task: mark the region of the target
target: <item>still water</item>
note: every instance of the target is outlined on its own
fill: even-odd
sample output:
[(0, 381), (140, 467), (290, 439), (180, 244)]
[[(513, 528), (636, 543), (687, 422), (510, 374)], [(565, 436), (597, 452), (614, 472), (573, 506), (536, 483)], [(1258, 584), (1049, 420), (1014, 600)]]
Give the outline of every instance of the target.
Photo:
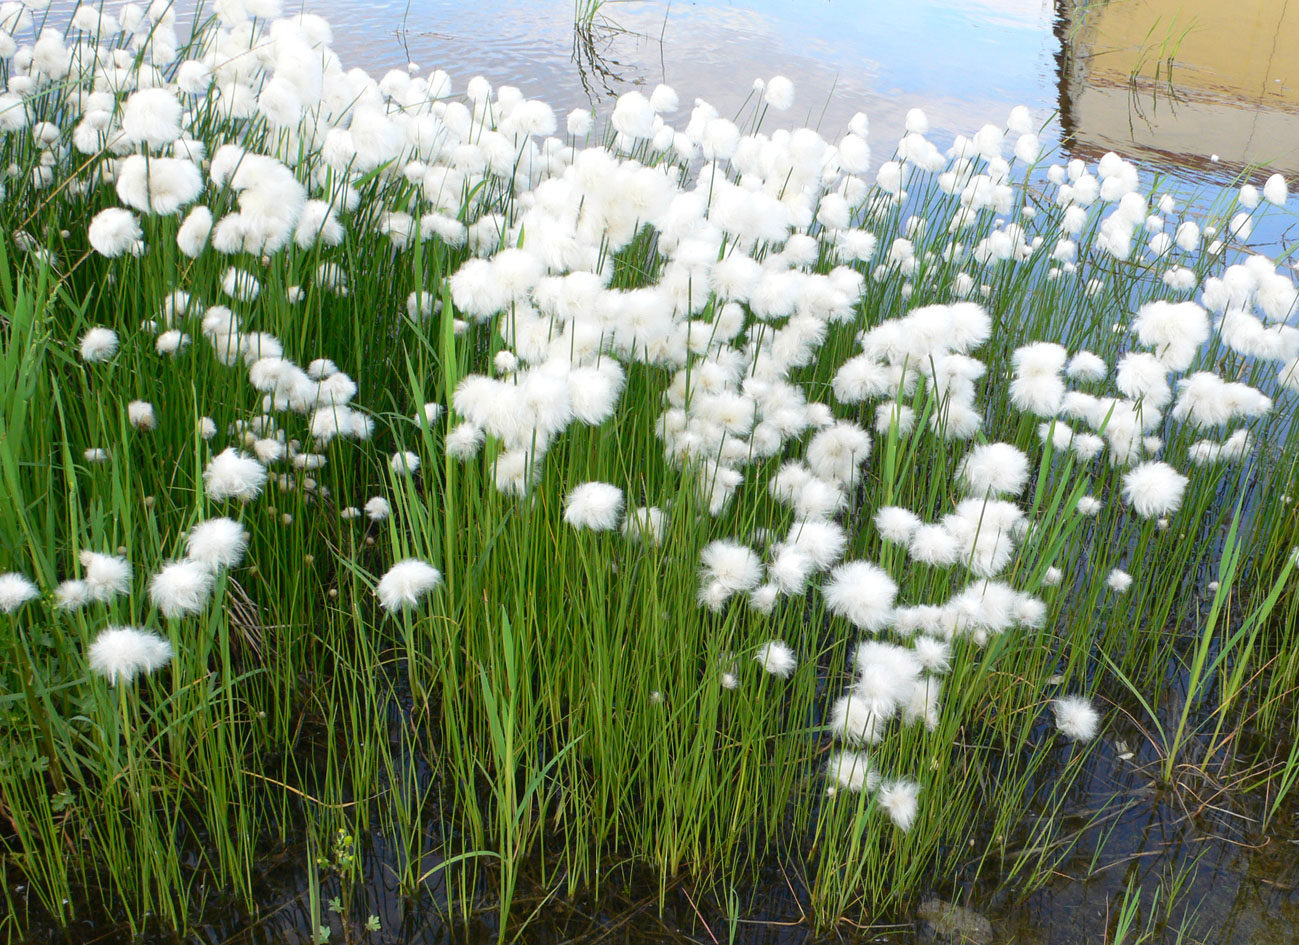
[(618, 92), (666, 83), (677, 89), (684, 105), (702, 96), (724, 113), (737, 114), (751, 91), (751, 80), (781, 73), (795, 80), (799, 98), (788, 119), (837, 133), (857, 110), (869, 114), (877, 154), (900, 136), (907, 109), (923, 106), (938, 142), (1004, 119), (1012, 105), (1026, 104), (1039, 122), (1052, 121), (1046, 139), (1058, 143), (1063, 126), (1070, 154), (1094, 159), (1111, 148), (1154, 169), (1196, 180), (1228, 183), (1251, 163), (1294, 175), (1299, 166), (1299, 8), (1277, 0), (779, 0), (606, 0), (584, 28), (575, 25), (574, 0), (370, 0), (318, 0), (309, 6), (335, 24), (335, 46), (348, 64), (361, 63), (374, 74), (415, 62), (423, 71), (442, 67), (462, 84), (475, 74), (520, 88), (560, 109), (608, 105)]

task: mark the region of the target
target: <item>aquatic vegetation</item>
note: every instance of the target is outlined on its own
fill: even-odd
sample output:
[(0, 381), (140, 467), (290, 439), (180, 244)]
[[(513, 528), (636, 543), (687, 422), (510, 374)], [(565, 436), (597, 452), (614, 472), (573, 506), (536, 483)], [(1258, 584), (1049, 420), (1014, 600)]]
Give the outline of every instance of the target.
[[(1053, 164), (1026, 109), (939, 148), (918, 108), (889, 159), (873, 170), (866, 115), (837, 137), (771, 125), (796, 99), (783, 76), (755, 83), (751, 114), (727, 118), (701, 99), (681, 119), (674, 89), (622, 95), (601, 138), (587, 112), (565, 118), (514, 89), (412, 68), (374, 79), (338, 61), (325, 20), (267, 3), (222, 3), (184, 31), (165, 2), (75, 14), (69, 32), (40, 29), (20, 3), (0, 14), (15, 42), (0, 108), (6, 183), (0, 287), (4, 363), (0, 607), (16, 746), (0, 773), (0, 801), (17, 815), (2, 841), (37, 905), (59, 921), (99, 908), (139, 929), (149, 914), (185, 928), (199, 872), (249, 902), (259, 843), (304, 821), (317, 836), (371, 829), (392, 843), (402, 891), (430, 895), (425, 857), (446, 863), (438, 896), (452, 917), (473, 913), (490, 881), (504, 936), (520, 869), (535, 861), (556, 891), (593, 886), (612, 857), (731, 884), (769, 855), (800, 865), (813, 924), (877, 920), (917, 898), (935, 876), (1015, 873), (1072, 840), (1058, 807), (1103, 739), (1112, 706), (1186, 682), (1187, 699), (1167, 756), (1184, 752), (1189, 727), (1214, 731), (1204, 766), (1233, 764), (1230, 724), (1283, 732), (1299, 668), (1299, 639), (1261, 631), (1290, 602), (1299, 346), (1294, 275), (1245, 243), (1259, 214), (1287, 212), (1283, 179), (1194, 220), (1118, 155)], [(975, 839), (1016, 831), (1045, 840), (1018, 857)], [(198, 855), (178, 848), (179, 827), (207, 840)], [(90, 836), (74, 861), (65, 837)]]

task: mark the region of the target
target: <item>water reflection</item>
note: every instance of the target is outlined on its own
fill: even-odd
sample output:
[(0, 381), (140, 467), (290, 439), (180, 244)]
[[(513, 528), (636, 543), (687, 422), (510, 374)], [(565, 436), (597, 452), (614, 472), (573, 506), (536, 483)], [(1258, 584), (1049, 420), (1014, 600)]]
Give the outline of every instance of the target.
[(913, 0), (636, 0), (605, 3), (588, 29), (575, 29), (572, 0), (494, 0), (470, 5), (454, 0), (383, 0), (363, 5), (345, 0), (323, 0), (312, 5), (336, 23), (339, 53), (376, 74), (414, 60), (424, 69), (443, 67), (461, 82), (477, 74), (544, 98), (558, 108), (607, 107), (617, 93), (665, 82), (677, 88), (685, 104), (704, 96), (725, 114), (738, 114), (749, 97), (752, 80), (780, 72), (794, 79), (800, 93), (793, 118), (834, 133), (858, 110), (869, 113), (877, 150), (900, 136), (908, 107), (923, 105), (939, 142), (991, 122), (1003, 122), (1011, 105), (1026, 104), (1041, 123), (1058, 113), (1070, 154), (1094, 160), (1110, 149), (1191, 180), (1229, 182), (1246, 164), (1265, 165), (1288, 174), (1299, 172), (1299, 87), (1289, 84), (1290, 52), (1299, 40), (1299, 10), (1279, 0)]
[(1192, 169), (1212, 177), (1232, 173), (1250, 165), (1266, 165), (1289, 175), (1299, 171), (1299, 85), (1294, 84), (1293, 51), (1299, 43), (1299, 6), (1265, 0), (1121, 0), (1057, 0), (1061, 56), (1059, 99), (1061, 120), (1072, 147), (1089, 160), (1111, 149), (1162, 167)]

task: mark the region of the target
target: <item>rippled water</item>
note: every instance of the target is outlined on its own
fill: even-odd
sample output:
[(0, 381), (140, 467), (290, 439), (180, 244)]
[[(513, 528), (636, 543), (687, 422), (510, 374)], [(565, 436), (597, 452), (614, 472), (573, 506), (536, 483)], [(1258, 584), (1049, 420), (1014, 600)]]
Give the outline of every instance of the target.
[(795, 80), (799, 93), (794, 118), (829, 131), (841, 129), (856, 110), (869, 113), (877, 150), (899, 137), (908, 107), (923, 106), (939, 141), (1004, 119), (1011, 105), (1024, 104), (1043, 122), (1058, 114), (1072, 137), (1069, 150), (1093, 158), (1111, 148), (1187, 179), (1224, 183), (1250, 163), (1268, 165), (1290, 175), (1299, 170), (1299, 69), (1292, 54), (1299, 37), (1299, 9), (1277, 0), (1130, 0), (1085, 3), (1071, 0), (609, 0), (597, 12), (589, 29), (576, 29), (572, 0), (384, 0), (363, 3), (322, 0), (311, 7), (331, 18), (340, 54), (376, 73), (414, 61), (424, 70), (443, 67), (462, 83), (475, 74), (513, 85), (562, 109), (607, 103), (618, 92), (666, 82), (678, 90), (684, 104), (703, 96), (725, 113), (739, 112), (756, 78), (782, 73)]

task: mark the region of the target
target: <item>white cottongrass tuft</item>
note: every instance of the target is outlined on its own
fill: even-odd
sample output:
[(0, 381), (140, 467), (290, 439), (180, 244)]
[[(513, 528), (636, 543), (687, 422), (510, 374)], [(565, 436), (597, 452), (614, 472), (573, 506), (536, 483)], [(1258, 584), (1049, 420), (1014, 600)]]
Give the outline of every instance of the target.
[(205, 490), (209, 498), (216, 502), (233, 498), (243, 502), (249, 502), (260, 494), (265, 484), (267, 475), (265, 468), (254, 459), (232, 448), (228, 448), (209, 460), (203, 474)]
[(131, 565), (126, 558), (86, 550), (81, 552), (79, 559), (83, 569), (83, 581), (85, 595), (88, 600), (107, 601), (119, 595), (128, 593), (133, 574)]
[(765, 101), (774, 109), (778, 111), (785, 111), (793, 106), (795, 97), (795, 88), (791, 80), (784, 76), (778, 75), (773, 77), (767, 82), (764, 95)]
[(922, 523), (919, 517), (909, 510), (898, 506), (886, 506), (878, 510), (874, 518), (874, 522), (882, 538), (886, 541), (905, 545), (909, 543), (916, 531)]
[(976, 447), (962, 460), (958, 473), (968, 493), (977, 497), (1008, 495), (1017, 495), (1023, 490), (1028, 474), (1028, 457), (1015, 447), (1005, 443), (992, 443)]
[(1052, 706), (1056, 726), (1061, 733), (1072, 741), (1087, 741), (1094, 737), (1099, 725), (1099, 715), (1088, 699), (1082, 696), (1070, 695), (1054, 700)]
[(766, 673), (783, 678), (788, 678), (793, 672), (796, 667), (797, 661), (793, 651), (784, 641), (774, 640), (761, 645), (758, 649), (753, 658), (762, 668)]
[(128, 252), (137, 257), (143, 253), (142, 231), (136, 218), (130, 211), (120, 208), (108, 208), (98, 213), (89, 224), (87, 235), (92, 248), (100, 254), (108, 258), (116, 258)]
[(156, 634), (137, 628), (125, 626), (121, 627), (110, 627), (100, 632), (88, 649), (88, 661), (91, 671), (108, 679), (110, 684), (129, 683), (140, 673), (151, 673), (163, 667), (173, 658), (171, 643)]
[(391, 455), (390, 466), (394, 474), (405, 476), (413, 475), (420, 468), (420, 460), (417, 454), (409, 451), (400, 451)]
[(149, 585), (149, 596), (151, 601), (165, 617), (174, 618), (197, 613), (205, 607), (210, 599), (214, 581), (212, 572), (196, 561), (183, 560), (168, 564), (154, 576)]
[(843, 751), (832, 754), (827, 761), (825, 770), (827, 779), (832, 782), (826, 793), (833, 795), (840, 788), (855, 793), (874, 790), (880, 780), (880, 776), (871, 767), (867, 753), (854, 751)]
[(376, 593), (383, 608), (390, 612), (416, 606), (420, 598), (438, 586), (441, 581), (441, 574), (437, 569), (421, 560), (412, 558), (397, 562), (382, 576), (376, 588)]
[(667, 515), (658, 507), (641, 507), (631, 511), (625, 518), (622, 525), (622, 533), (630, 540), (649, 545), (656, 545), (661, 543), (666, 533)]
[(149, 402), (136, 400), (128, 403), (128, 422), (137, 429), (143, 431), (151, 431), (156, 428), (156, 418), (153, 406)]
[(877, 712), (867, 700), (850, 691), (836, 701), (832, 707), (829, 722), (829, 728), (835, 737), (851, 744), (860, 745), (878, 743), (882, 738), (889, 716)]
[(886, 782), (880, 785), (876, 799), (880, 806), (900, 830), (907, 831), (913, 825), (918, 809), (918, 799), (920, 787), (917, 783), (902, 779)]
[(1123, 593), (1127, 591), (1133, 582), (1132, 576), (1127, 572), (1121, 569), (1115, 568), (1107, 575), (1106, 582), (1110, 589), (1117, 593)]
[(80, 353), (83, 360), (91, 363), (108, 361), (116, 354), (119, 348), (119, 340), (117, 334), (111, 329), (100, 326), (90, 328), (80, 338)]
[(246, 551), (248, 540), (247, 532), (241, 524), (229, 518), (222, 517), (200, 522), (191, 528), (186, 538), (187, 558), (211, 571), (238, 566)]
[(54, 594), (56, 608), (66, 611), (75, 611), (87, 604), (91, 600), (85, 580), (68, 580), (60, 583), (56, 588)]
[(28, 578), (15, 572), (0, 574), (0, 612), (12, 614), (29, 601), (39, 596), (39, 590)]
[(762, 566), (757, 554), (749, 547), (734, 542), (719, 540), (711, 543), (702, 550), (701, 555), (705, 581), (721, 585), (723, 589), (733, 593), (750, 590), (758, 584), (762, 575)]
[(571, 490), (565, 501), (564, 522), (577, 529), (589, 529), (595, 531), (608, 531), (617, 527), (623, 504), (623, 493), (617, 486), (602, 482), (589, 482), (580, 485)]
[(364, 507), (365, 512), (369, 519), (376, 522), (382, 521), (388, 518), (391, 513), (390, 503), (384, 498), (380, 496), (375, 496), (368, 500)]
[(1170, 514), (1177, 511), (1181, 504), (1188, 479), (1165, 462), (1146, 462), (1130, 470), (1124, 477), (1123, 495), (1139, 516), (1148, 519)]
[(841, 564), (831, 572), (831, 580), (823, 590), (828, 608), (835, 614), (845, 617), (860, 630), (872, 632), (882, 629), (890, 623), (897, 586), (887, 572), (870, 562), (856, 561)]

